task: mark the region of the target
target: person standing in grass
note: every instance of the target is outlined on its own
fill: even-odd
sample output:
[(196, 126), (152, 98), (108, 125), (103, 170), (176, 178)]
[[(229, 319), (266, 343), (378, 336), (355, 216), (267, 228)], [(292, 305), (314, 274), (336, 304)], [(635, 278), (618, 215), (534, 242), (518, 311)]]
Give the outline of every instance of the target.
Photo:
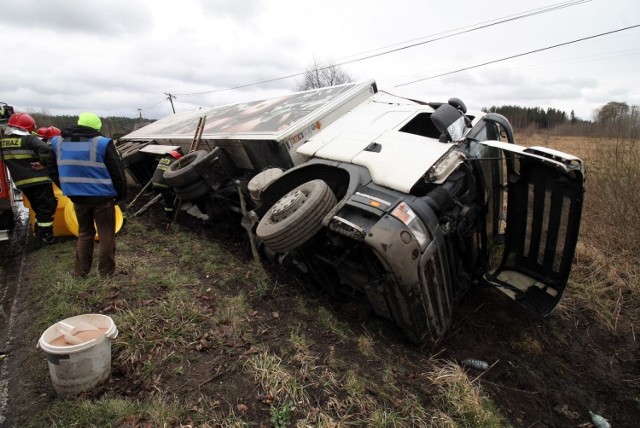
[(97, 230), (99, 237), (98, 271), (101, 277), (113, 276), (116, 268), (115, 254), (116, 250), (115, 231), (115, 204), (126, 197), (126, 183), (125, 168), (112, 140), (100, 134), (101, 119), (95, 113), (81, 113), (77, 124), (63, 129), (61, 136), (54, 137), (51, 142), (56, 161), (57, 175), (55, 179), (66, 196), (73, 202), (78, 222), (78, 237), (73, 275), (82, 278), (87, 277), (92, 266), (94, 247), (94, 238)]

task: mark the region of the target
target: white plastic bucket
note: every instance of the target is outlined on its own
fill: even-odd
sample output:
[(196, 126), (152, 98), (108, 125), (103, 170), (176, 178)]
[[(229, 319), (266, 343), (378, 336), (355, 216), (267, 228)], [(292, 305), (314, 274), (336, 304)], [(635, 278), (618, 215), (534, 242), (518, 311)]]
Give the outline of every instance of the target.
[(112, 319), (106, 315), (96, 314), (86, 314), (65, 319), (51, 326), (43, 333), (38, 342), (38, 347), (45, 352), (48, 362), (49, 370), (54, 389), (59, 395), (69, 398), (74, 397), (78, 394), (89, 390), (109, 377), (111, 366), (111, 340), (117, 337), (118, 331)]

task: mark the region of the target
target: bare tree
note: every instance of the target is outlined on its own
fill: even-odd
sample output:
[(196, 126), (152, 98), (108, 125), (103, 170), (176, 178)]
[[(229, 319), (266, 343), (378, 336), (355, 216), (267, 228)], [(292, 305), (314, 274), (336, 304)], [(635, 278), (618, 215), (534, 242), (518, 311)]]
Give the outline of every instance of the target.
[(297, 82), (297, 90), (300, 91), (315, 89), (352, 82), (353, 80), (349, 74), (338, 66), (326, 61), (323, 66), (315, 57), (312, 62), (314, 63), (305, 70), (302, 81)]
[(593, 114), (596, 122), (600, 126), (600, 131), (606, 135), (621, 137), (629, 137), (636, 138), (640, 137), (640, 111), (636, 105), (629, 106), (626, 102), (618, 102), (612, 101), (595, 110)]

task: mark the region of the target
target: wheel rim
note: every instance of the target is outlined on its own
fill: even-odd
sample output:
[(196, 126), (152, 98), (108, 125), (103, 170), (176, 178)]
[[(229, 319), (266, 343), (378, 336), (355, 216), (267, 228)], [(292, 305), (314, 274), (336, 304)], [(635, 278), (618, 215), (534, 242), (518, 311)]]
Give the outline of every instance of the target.
[(301, 205), (307, 200), (307, 194), (298, 189), (287, 194), (282, 198), (272, 207), (271, 216), (272, 221), (277, 223), (286, 219), (293, 213), (298, 210)]

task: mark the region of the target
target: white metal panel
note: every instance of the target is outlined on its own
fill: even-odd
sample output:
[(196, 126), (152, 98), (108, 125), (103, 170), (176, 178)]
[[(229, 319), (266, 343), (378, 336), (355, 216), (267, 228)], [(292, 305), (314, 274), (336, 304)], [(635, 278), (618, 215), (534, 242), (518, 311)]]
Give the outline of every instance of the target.
[[(443, 144), (434, 139), (398, 131), (410, 120), (420, 113), (430, 113), (434, 111), (431, 107), (383, 92), (379, 92), (315, 135), (298, 149), (298, 153), (321, 158), (356, 164), (367, 168), (376, 184), (405, 192), (409, 191), (418, 180), (446, 153), (452, 148), (452, 144)], [(363, 150), (375, 142), (379, 147), (367, 152)]]
[(556, 165), (557, 167), (568, 170), (569, 169), (578, 169), (583, 170), (584, 167), (581, 159), (573, 155), (545, 147), (537, 146), (528, 147), (497, 141), (483, 141), (478, 143), (483, 145), (500, 149), (508, 152), (521, 154), (521, 155), (539, 159), (545, 162)]
[(166, 154), (173, 150), (177, 150), (180, 146), (174, 145), (162, 145), (150, 144), (140, 149), (139, 151), (145, 153), (160, 155)]
[(170, 115), (122, 137), (122, 139), (139, 140), (193, 140), (199, 118), (203, 116), (207, 117), (201, 139), (222, 139), (227, 138), (251, 140), (281, 140), (313, 124), (314, 120), (353, 100), (357, 104), (370, 95), (376, 82), (372, 81), (359, 82), (296, 93), (270, 99), (202, 109)]
[(433, 108), (383, 92), (379, 92), (369, 98), (366, 102), (362, 103), (323, 129), (298, 148), (298, 152), (305, 155), (324, 157), (317, 152), (325, 145), (336, 140), (344, 141), (344, 138), (338, 137), (346, 134), (363, 136), (368, 135), (371, 143), (378, 136), (389, 130), (398, 129), (417, 114), (421, 112), (433, 112)]
[(352, 163), (368, 168), (374, 183), (393, 189), (408, 193), (415, 183), (444, 155), (454, 147), (450, 144), (441, 143), (436, 140), (406, 133), (391, 131), (377, 138), (376, 142), (381, 146), (380, 152), (368, 151), (362, 151), (353, 158)]

